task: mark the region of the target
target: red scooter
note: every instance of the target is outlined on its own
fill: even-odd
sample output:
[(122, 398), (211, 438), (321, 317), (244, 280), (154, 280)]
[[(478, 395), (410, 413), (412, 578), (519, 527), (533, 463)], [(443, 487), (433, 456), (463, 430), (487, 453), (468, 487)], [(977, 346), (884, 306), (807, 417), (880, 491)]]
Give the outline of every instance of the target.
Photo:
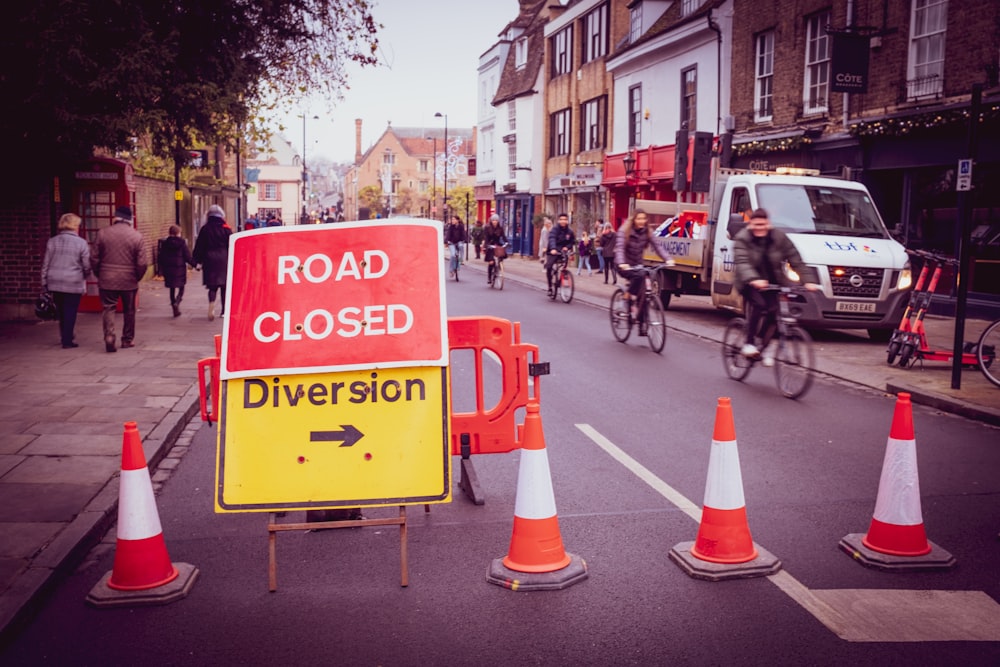
[[(915, 363), (917, 359), (932, 361), (952, 361), (954, 354), (952, 350), (930, 349), (923, 321), (938, 283), (944, 264), (957, 265), (957, 261), (934, 253), (918, 250), (907, 250), (908, 254), (919, 256), (925, 260), (898, 329), (893, 332), (887, 348), (887, 363), (891, 365), (898, 358), (898, 366), (905, 368)], [(962, 365), (977, 366), (975, 351), (962, 353)], [(929, 273), (931, 277), (926, 290), (922, 289)]]

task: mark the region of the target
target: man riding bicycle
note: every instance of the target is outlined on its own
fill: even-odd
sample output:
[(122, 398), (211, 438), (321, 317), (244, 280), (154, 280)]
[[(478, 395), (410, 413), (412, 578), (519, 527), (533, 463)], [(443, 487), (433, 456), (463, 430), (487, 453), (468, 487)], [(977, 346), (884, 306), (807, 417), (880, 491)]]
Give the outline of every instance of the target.
[(549, 297), (554, 293), (553, 278), (553, 267), (562, 257), (564, 253), (569, 253), (576, 244), (576, 237), (569, 225), (569, 217), (565, 212), (558, 215), (558, 223), (549, 233), (547, 246), (545, 266)]
[[(766, 350), (775, 332), (776, 316), (779, 308), (778, 295), (775, 291), (766, 291), (769, 285), (791, 286), (797, 283), (783, 269), (786, 262), (808, 290), (817, 290), (821, 287), (815, 283), (815, 271), (803, 262), (793, 243), (783, 231), (772, 227), (766, 210), (759, 208), (752, 212), (748, 225), (734, 236), (734, 256), (735, 286), (740, 292), (747, 306), (747, 339), (740, 351), (743, 356), (755, 359), (765, 351), (762, 362), (765, 366), (773, 366), (774, 358)], [(755, 342), (759, 334), (761, 338), (760, 348)]]
[(654, 235), (648, 224), (648, 214), (644, 211), (638, 208), (633, 214), (632, 218), (626, 221), (619, 230), (615, 246), (615, 262), (618, 267), (618, 273), (629, 281), (628, 297), (632, 305), (634, 318), (637, 314), (634, 307), (638, 301), (640, 293), (645, 289), (644, 282), (644, 272), (635, 270), (631, 267), (642, 265), (644, 252), (648, 247), (661, 257), (668, 266), (674, 266), (673, 259), (662, 245), (662, 241)]
[(496, 260), (495, 257), (495, 246), (506, 246), (507, 240), (497, 214), (493, 214), (490, 218), (489, 222), (483, 230), (483, 241), (485, 248), (485, 260), (488, 266), (487, 280), (488, 284), (492, 283), (494, 269)]

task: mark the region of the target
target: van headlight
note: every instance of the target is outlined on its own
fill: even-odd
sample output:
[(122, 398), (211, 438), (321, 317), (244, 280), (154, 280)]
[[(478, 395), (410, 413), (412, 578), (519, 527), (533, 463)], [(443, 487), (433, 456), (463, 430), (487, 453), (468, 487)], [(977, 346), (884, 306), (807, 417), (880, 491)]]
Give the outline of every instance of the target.
[(897, 281), (896, 288), (898, 290), (906, 290), (910, 288), (912, 284), (912, 273), (910, 264), (907, 262), (903, 269), (901, 270)]

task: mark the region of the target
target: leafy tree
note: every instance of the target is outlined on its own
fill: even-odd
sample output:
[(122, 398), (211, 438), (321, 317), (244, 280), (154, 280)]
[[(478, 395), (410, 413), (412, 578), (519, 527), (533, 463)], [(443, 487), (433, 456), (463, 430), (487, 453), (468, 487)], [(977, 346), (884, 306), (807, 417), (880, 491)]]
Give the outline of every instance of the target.
[(361, 188), (358, 194), (360, 207), (369, 209), (371, 218), (375, 217), (376, 212), (381, 212), (385, 206), (385, 198), (382, 189), (380, 185), (369, 185)]
[(0, 119), (0, 140), (25, 168), (51, 172), (56, 163), (88, 157), (96, 146), (114, 152), (134, 150), (139, 138), (147, 138), (151, 153), (166, 158), (182, 157), (182, 150), (194, 144), (235, 143), (235, 137), (263, 128), (263, 113), (276, 105), (276, 100), (292, 100), (310, 91), (338, 99), (347, 82), (346, 64), (374, 65), (378, 28), (367, 0), (178, 0), (140, 0), (96, 2), (89, 0), (34, 0), (13, 4), (5, 9), (5, 54), (0, 65), (0, 99), (6, 101)]
[[(476, 200), (473, 188), (466, 186), (457, 186), (448, 189), (447, 200), (449, 215), (458, 215), (463, 222), (474, 222), (476, 210)], [(472, 220), (466, 220), (467, 214), (467, 200), (469, 204), (468, 211), (468, 215)]]

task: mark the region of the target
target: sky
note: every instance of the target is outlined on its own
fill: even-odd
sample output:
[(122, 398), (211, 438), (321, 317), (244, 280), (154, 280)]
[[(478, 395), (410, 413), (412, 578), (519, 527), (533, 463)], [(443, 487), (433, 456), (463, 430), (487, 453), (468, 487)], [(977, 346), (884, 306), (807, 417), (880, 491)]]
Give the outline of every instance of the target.
[(351, 64), (348, 69), (350, 89), (344, 92), (342, 101), (332, 103), (321, 99), (306, 99), (288, 114), (277, 116), (275, 120), (287, 128), (284, 134), (300, 154), (303, 141), (303, 111), (306, 117), (305, 135), (307, 164), (315, 157), (337, 162), (353, 162), (355, 151), (355, 118), (362, 119), (362, 152), (371, 146), (391, 122), (396, 127), (444, 128), (444, 118), (435, 118), (435, 113), (447, 114), (448, 128), (472, 128), (477, 124), (478, 58), (498, 41), (498, 34), (518, 15), (518, 0), (374, 0), (372, 14), (383, 27), (379, 32), (381, 65), (362, 69)]

